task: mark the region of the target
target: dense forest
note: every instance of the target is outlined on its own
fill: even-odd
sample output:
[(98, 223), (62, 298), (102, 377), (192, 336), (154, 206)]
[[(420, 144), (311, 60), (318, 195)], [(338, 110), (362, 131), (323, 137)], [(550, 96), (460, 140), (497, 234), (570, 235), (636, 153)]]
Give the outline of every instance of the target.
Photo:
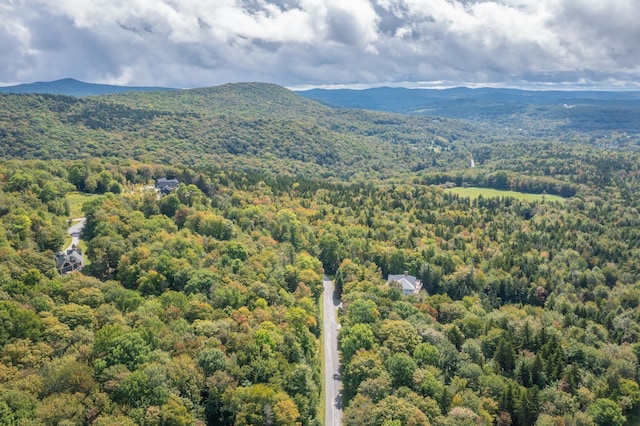
[(471, 127), (465, 123), (448, 120), (433, 120), (386, 113), (330, 109), (276, 85), (244, 83), (203, 89), (179, 91), (129, 93), (85, 98), (45, 94), (0, 95), (0, 156), (7, 158), (38, 159), (81, 159), (95, 157), (128, 159), (157, 164), (182, 164), (193, 167), (214, 164), (291, 174), (299, 174), (347, 179), (379, 177), (384, 178), (399, 174), (407, 168), (416, 169), (422, 166), (424, 158), (436, 159), (442, 164), (468, 164), (464, 154), (457, 152), (453, 142), (465, 135), (470, 136)]
[[(634, 425), (640, 420), (640, 215), (640, 160), (634, 151), (610, 150), (586, 140), (498, 140), (462, 122), (376, 113), (324, 109), (272, 85), (241, 85), (195, 91), (126, 94), (88, 99), (45, 95), (3, 95), (0, 116), (0, 322), (0, 425), (323, 425), (321, 311), (322, 275), (332, 276), (341, 298), (339, 343), (345, 425)], [(81, 246), (88, 260), (83, 272), (59, 276), (53, 254), (70, 243), (65, 229), (77, 214), (86, 217)], [(563, 201), (527, 201), (510, 197), (464, 198), (447, 190), (453, 186), (470, 186), (563, 196)], [(406, 272), (423, 281), (423, 291), (407, 297), (386, 276)], [(151, 188), (157, 178), (176, 178), (179, 188), (164, 197)], [(418, 139), (427, 129), (443, 139)], [(70, 200), (82, 199), (81, 214)]]
[(0, 320), (0, 424), (83, 424), (106, 425), (147, 424), (188, 425), (205, 421), (211, 424), (318, 424), (316, 409), (320, 395), (317, 298), (321, 292), (322, 264), (308, 252), (311, 238), (290, 206), (276, 209), (279, 201), (269, 199), (267, 187), (243, 191), (233, 185), (245, 177), (228, 178), (224, 172), (201, 177), (182, 170), (178, 176), (185, 182), (198, 182), (205, 192), (193, 183), (183, 184), (174, 193), (160, 199), (152, 189), (93, 197), (83, 208), (87, 221), (84, 232), (90, 264), (82, 274), (57, 275), (52, 251), (62, 246), (66, 224), (65, 192), (76, 189), (69, 180), (75, 166), (87, 166), (97, 179), (107, 175), (124, 187), (143, 182), (155, 174), (178, 173), (160, 168), (107, 166), (101, 164), (11, 163), (2, 167), (2, 226), (0, 236)]

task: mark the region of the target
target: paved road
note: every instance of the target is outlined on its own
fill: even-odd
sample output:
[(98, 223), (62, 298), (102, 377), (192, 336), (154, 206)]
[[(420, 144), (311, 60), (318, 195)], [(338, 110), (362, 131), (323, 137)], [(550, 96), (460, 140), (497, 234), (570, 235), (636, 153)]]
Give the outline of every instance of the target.
[(337, 311), (340, 304), (340, 300), (334, 293), (334, 287), (332, 282), (326, 275), (323, 279), (324, 293), (323, 292), (324, 304), (323, 320), (324, 328), (324, 346), (325, 368), (325, 426), (341, 426), (342, 422), (342, 402), (341, 381), (339, 371), (338, 343), (337, 338), (339, 326), (337, 322)]
[(83, 218), (75, 219), (72, 220), (72, 225), (68, 229), (67, 233), (72, 236), (72, 241), (70, 245), (67, 249), (68, 251), (74, 245), (77, 247), (80, 241), (80, 235), (85, 225), (87, 219)]

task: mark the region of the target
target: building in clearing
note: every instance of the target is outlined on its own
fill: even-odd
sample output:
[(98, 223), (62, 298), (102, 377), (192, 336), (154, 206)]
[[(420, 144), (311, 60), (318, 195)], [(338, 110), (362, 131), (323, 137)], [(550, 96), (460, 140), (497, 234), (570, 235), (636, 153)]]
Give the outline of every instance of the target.
[(164, 195), (168, 194), (174, 190), (179, 186), (179, 181), (176, 179), (172, 179), (160, 178), (156, 180), (155, 188), (160, 194)]
[(69, 249), (62, 251), (58, 251), (55, 258), (56, 260), (56, 266), (58, 270), (61, 275), (65, 275), (71, 272), (76, 271), (82, 271), (84, 264), (84, 259), (81, 250), (72, 245)]
[(417, 295), (421, 289), (422, 285), (421, 281), (414, 276), (409, 276), (407, 271), (405, 271), (404, 274), (396, 275), (392, 274), (388, 275), (387, 284), (394, 285), (402, 291), (403, 295)]

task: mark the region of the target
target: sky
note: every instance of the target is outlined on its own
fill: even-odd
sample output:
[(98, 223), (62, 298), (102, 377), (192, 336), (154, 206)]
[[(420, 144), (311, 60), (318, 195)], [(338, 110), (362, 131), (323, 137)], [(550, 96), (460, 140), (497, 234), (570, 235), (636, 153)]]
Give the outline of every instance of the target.
[(192, 88), (242, 81), (264, 81), (295, 88), (320, 87), (367, 87), (384, 85), (413, 87), (476, 86), (534, 87), (590, 87), (640, 89), (640, 0), (0, 0), (0, 85), (71, 78), (98, 83)]

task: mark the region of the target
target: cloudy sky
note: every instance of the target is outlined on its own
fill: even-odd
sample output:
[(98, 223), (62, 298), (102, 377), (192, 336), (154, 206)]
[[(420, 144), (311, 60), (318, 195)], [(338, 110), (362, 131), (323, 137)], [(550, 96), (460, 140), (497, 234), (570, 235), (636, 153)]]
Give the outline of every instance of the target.
[(536, 86), (570, 84), (640, 88), (640, 0), (0, 0), (0, 81), (1, 85), (72, 77), (86, 81), (118, 84), (199, 87), (239, 81), (266, 81), (293, 87), (334, 85), (363, 86), (390, 84), (415, 86), (470, 85)]

